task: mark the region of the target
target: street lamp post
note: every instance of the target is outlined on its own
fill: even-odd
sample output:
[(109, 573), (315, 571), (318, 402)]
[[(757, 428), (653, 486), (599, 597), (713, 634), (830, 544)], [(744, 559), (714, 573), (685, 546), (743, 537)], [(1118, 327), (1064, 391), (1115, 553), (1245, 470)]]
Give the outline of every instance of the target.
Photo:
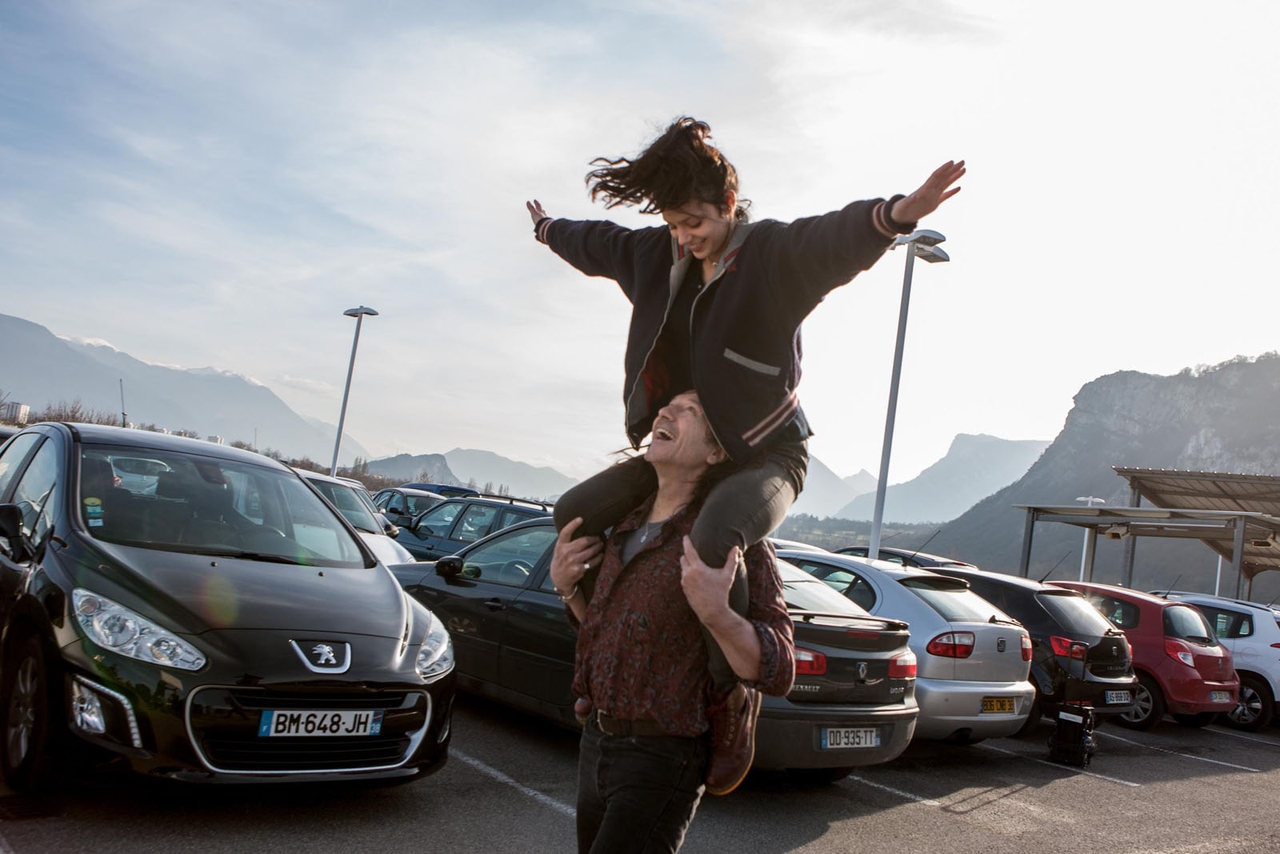
[[(1089, 567), (1089, 575), (1092, 575), (1091, 569), (1096, 548), (1097, 528), (1085, 528), (1079, 577), (1080, 582), (1086, 581), (1086, 567)], [(1074, 500), (1085, 502), (1090, 508), (1096, 504), (1106, 504), (1104, 499), (1092, 496), (1081, 496)]]
[(336, 476), (339, 455), (350, 388), (362, 322), (364, 316), (376, 316), (380, 313), (373, 309), (362, 305), (345, 311), (343, 316), (355, 317), (357, 321), (341, 407), (330, 474)]
[(899, 318), (888, 405), (872, 525), (868, 550), (868, 559), (878, 559), (890, 456), (894, 427), (898, 392), (912, 279), (913, 261), (916, 256), (929, 263), (945, 262), (950, 260), (948, 254), (937, 245), (946, 239), (940, 232), (922, 229), (896, 239), (893, 248), (904, 244), (908, 249), (905, 267)]

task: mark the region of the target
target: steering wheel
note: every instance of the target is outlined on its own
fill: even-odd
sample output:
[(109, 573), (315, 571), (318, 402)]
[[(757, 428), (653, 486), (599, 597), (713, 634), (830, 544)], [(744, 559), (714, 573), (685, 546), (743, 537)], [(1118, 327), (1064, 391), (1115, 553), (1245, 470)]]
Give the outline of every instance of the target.
[(507, 562), (503, 568), (503, 574), (518, 575), (523, 576), (527, 578), (531, 573), (533, 569), (532, 565), (525, 561), (520, 559), (514, 559)]

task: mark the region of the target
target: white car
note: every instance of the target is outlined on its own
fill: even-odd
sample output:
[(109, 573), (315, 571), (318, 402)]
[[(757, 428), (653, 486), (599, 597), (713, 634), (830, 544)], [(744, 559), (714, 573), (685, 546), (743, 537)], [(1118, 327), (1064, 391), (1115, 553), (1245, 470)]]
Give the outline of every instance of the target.
[(910, 628), (909, 647), (917, 657), (916, 697), (920, 710), (914, 737), (921, 739), (943, 739), (966, 743), (1016, 734), (1026, 722), (1035, 701), (1035, 689), (1029, 678), (1032, 655), (1030, 635), (1018, 622), (970, 590), (967, 582), (917, 568), (820, 551), (778, 549), (779, 557), (819, 578), (875, 616), (906, 621)]
[(380, 517), (371, 510), (366, 496), (362, 496), (363, 487), (354, 485), (349, 481), (302, 469), (294, 470), (310, 483), (353, 526), (377, 559), (385, 566), (389, 565), (415, 562), (416, 558), (403, 546), (385, 532)]
[(1237, 729), (1255, 731), (1267, 726), (1274, 718), (1276, 697), (1280, 695), (1280, 610), (1260, 603), (1184, 591), (1151, 591), (1156, 595), (1194, 605), (1207, 617), (1223, 646), (1230, 650), (1240, 682), (1239, 700), (1235, 709), (1223, 715), (1223, 722)]

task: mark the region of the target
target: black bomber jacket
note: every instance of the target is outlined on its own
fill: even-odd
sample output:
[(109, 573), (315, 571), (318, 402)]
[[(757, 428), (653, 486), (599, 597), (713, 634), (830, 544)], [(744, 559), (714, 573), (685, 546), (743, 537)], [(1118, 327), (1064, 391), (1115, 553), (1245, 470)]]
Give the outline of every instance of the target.
[[(714, 434), (733, 461), (752, 460), (788, 423), (800, 408), (796, 390), (800, 380), (801, 322), (830, 291), (870, 268), (893, 242), (872, 224), (882, 199), (853, 202), (839, 211), (785, 223), (769, 220), (737, 225), (712, 277), (694, 299), (690, 349), (693, 383)], [(537, 238), (584, 274), (616, 280), (633, 307), (625, 356), (625, 426), (630, 443), (636, 448), (649, 432), (658, 408), (651, 382), (647, 381), (649, 358), (693, 255), (683, 253), (666, 226), (631, 230), (611, 222), (544, 218), (536, 227)]]

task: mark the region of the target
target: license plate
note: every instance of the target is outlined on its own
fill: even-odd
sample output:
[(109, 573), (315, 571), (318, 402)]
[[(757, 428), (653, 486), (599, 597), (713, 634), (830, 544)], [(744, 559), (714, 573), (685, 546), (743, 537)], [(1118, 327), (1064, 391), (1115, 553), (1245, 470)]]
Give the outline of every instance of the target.
[(372, 736), (380, 735), (383, 716), (383, 710), (347, 711), (267, 710), (262, 712), (259, 728), (259, 737)]
[(983, 697), (982, 702), (982, 713), (987, 714), (993, 713), (1002, 714), (1011, 714), (1015, 712), (1015, 707), (1014, 698), (1008, 697)]
[(1105, 691), (1105, 703), (1108, 705), (1130, 705), (1132, 702), (1132, 697), (1130, 691), (1123, 691), (1115, 690), (1115, 691)]
[(1210, 691), (1210, 701), (1214, 703), (1227, 703), (1231, 702), (1230, 691)]
[(880, 731), (876, 728), (825, 728), (821, 730), (821, 749), (860, 748), (874, 748), (880, 746)]

